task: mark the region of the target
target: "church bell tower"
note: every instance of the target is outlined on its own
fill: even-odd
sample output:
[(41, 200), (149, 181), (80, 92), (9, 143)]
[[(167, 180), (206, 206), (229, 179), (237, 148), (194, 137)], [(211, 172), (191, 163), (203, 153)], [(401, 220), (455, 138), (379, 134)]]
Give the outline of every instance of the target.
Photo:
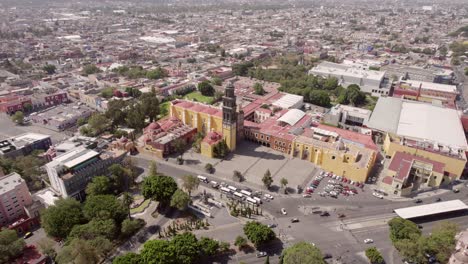
[(230, 151), (234, 151), (236, 147), (237, 127), (237, 114), (236, 97), (234, 93), (234, 86), (232, 82), (228, 82), (230, 83), (225, 87), (225, 92), (223, 98), (223, 103), (222, 114), (223, 112), (222, 127), (223, 139), (225, 140), (228, 147)]

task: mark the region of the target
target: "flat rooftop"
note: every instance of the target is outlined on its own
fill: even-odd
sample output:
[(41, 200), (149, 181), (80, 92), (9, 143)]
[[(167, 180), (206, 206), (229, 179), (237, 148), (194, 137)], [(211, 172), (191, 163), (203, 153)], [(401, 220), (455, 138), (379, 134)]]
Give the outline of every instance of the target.
[(423, 205), (397, 209), (394, 210), (395, 213), (402, 218), (407, 219), (415, 218), (419, 217), (439, 214), (468, 209), (468, 207), (465, 203), (460, 200), (450, 200), (452, 201), (439, 202)]
[(422, 81), (412, 80), (406, 80), (401, 82), (403, 83), (401, 84), (407, 84), (414, 88), (418, 89), (421, 86), (422, 89), (434, 90), (435, 91), (450, 93), (458, 94), (457, 88), (455, 85), (451, 85), (435, 83)]
[(1, 177), (0, 178), (0, 195), (7, 193), (12, 190), (17, 186), (23, 182), (25, 182), (24, 181), (18, 173), (15, 172)]
[(460, 117), (456, 110), (420, 102), (407, 101), (400, 98), (386, 97), (380, 97), (367, 125), (370, 128), (395, 134), (411, 139), (429, 141), (433, 143), (458, 149), (468, 150), (468, 147)]

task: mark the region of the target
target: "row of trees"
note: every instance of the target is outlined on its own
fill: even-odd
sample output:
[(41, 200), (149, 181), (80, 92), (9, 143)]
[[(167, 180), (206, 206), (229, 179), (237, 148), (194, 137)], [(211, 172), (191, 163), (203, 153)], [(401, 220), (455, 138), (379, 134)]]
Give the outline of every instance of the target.
[(23, 251), (25, 244), (25, 239), (19, 238), (15, 230), (6, 229), (1, 231), (0, 232), (0, 263), (12, 263), (12, 260), (20, 255)]
[(426, 255), (434, 256), (439, 263), (447, 263), (451, 255), (455, 248), (455, 236), (458, 231), (458, 227), (456, 224), (449, 222), (444, 222), (436, 226), (429, 235), (422, 235), (421, 232), (416, 224), (408, 220), (397, 217), (389, 221), (390, 231), (390, 238), (393, 244), (403, 257), (415, 263), (429, 263), (429, 259)]
[(123, 66), (113, 69), (113, 72), (131, 79), (146, 78), (154, 80), (161, 79), (167, 76), (167, 72), (163, 69), (160, 67), (155, 68), (157, 69), (150, 70), (146, 70), (142, 68), (144, 67), (138, 66)]
[(113, 260), (113, 264), (155, 264), (159, 263), (172, 264), (184, 264), (199, 263), (204, 259), (208, 259), (229, 250), (229, 243), (224, 242), (220, 242), (211, 238), (203, 237), (199, 239), (191, 233), (185, 233), (176, 235), (170, 240), (150, 240), (145, 243), (140, 254), (130, 253), (120, 256)]

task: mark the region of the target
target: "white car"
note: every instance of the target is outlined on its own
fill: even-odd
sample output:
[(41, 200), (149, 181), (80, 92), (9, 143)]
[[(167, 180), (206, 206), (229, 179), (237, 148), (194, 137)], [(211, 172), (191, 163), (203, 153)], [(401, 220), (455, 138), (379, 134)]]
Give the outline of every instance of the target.
[(373, 195), (374, 196), (380, 199), (383, 199), (383, 196), (381, 194), (374, 192)]
[(285, 209), (286, 208), (281, 208), (281, 212), (283, 215), (287, 215), (287, 213)]
[(268, 199), (273, 200), (274, 197), (272, 195), (268, 194), (264, 194), (264, 198), (265, 197)]
[(364, 242), (366, 244), (370, 244), (374, 242), (372, 239), (368, 238), (369, 239), (365, 239)]

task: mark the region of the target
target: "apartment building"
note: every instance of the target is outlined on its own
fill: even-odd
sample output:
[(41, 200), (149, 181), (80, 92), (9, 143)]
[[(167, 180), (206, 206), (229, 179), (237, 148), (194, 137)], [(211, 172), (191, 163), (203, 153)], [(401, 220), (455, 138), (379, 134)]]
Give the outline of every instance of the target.
[(12, 173), (7, 175), (0, 177), (0, 226), (7, 226), (22, 217), (26, 216), (24, 207), (31, 205), (33, 202), (31, 195), (25, 181), (21, 177), (18, 173)]
[(69, 197), (73, 197), (83, 201), (85, 195), (84, 190), (93, 177), (107, 174), (107, 168), (114, 164), (120, 163), (126, 155), (126, 151), (114, 149), (104, 152), (99, 152), (89, 149), (84, 146), (80, 146), (56, 157), (50, 162), (45, 165), (46, 170), (51, 184), (52, 188), (64, 198)]
[(24, 156), (29, 154), (35, 150), (47, 150), (52, 144), (50, 136), (36, 133), (26, 133), (21, 135), (13, 137), (0, 141), (0, 157), (15, 158), (20, 156)]

